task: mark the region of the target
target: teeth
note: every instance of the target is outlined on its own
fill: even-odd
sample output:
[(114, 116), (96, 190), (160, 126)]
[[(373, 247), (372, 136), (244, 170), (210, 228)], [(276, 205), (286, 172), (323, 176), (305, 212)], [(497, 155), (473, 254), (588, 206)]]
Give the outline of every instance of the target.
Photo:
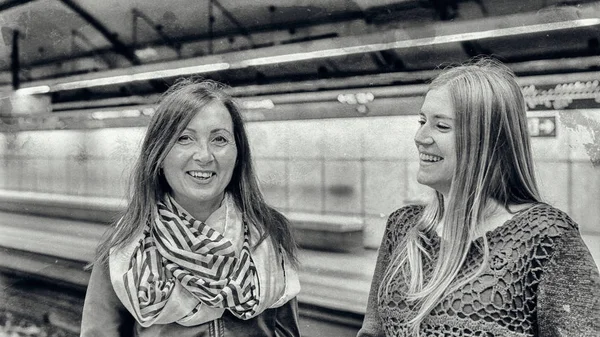
[(202, 178), (206, 179), (211, 177), (214, 174), (210, 172), (193, 171), (190, 171), (189, 174), (196, 178)]
[(420, 153), (420, 159), (424, 161), (435, 162), (441, 161), (443, 158), (438, 156), (430, 155), (422, 153)]

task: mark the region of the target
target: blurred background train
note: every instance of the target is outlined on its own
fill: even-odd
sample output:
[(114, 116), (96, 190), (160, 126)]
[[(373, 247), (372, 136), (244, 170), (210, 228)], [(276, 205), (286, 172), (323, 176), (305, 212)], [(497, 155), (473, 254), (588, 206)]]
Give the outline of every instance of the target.
[[(432, 191), (416, 182), (418, 157), (413, 137), (418, 126), (417, 115), (428, 83), (442, 62), (463, 61), (476, 54), (492, 54), (505, 61), (518, 75), (529, 108), (528, 120), (539, 183), (545, 200), (572, 215), (596, 261), (600, 266), (600, 62), (598, 46), (599, 5), (591, 0), (574, 3), (539, 1), (524, 5), (516, 0), (503, 5), (479, 1), (440, 2), (406, 1), (333, 1), (324, 5), (309, 1), (295, 1), (284, 10), (262, 1), (237, 9), (231, 1), (207, 1), (213, 13), (205, 28), (214, 32), (205, 55), (183, 57), (186, 45), (180, 45), (178, 57), (163, 35), (169, 28), (138, 30), (134, 40), (145, 54), (162, 48), (174, 55), (139, 65), (109, 64), (119, 52), (116, 47), (78, 54), (79, 63), (64, 57), (57, 66), (37, 62), (54, 48), (27, 37), (20, 48), (31, 48), (15, 66), (14, 40), (11, 48), (12, 62), (5, 62), (3, 97), (0, 112), (0, 269), (3, 274), (0, 313), (0, 327), (17, 316), (48, 324), (65, 335), (77, 335), (81, 304), (89, 274), (83, 267), (93, 259), (95, 245), (126, 203), (129, 176), (158, 95), (178, 77), (198, 74), (231, 84), (230, 93), (236, 97), (245, 117), (260, 185), (268, 201), (290, 218), (301, 246), (301, 281), (303, 289), (299, 296), (304, 336), (352, 336), (361, 325), (378, 248), (388, 215), (403, 205), (426, 202)], [(54, 27), (39, 11), (50, 8), (62, 14), (66, 7), (82, 16), (82, 8), (99, 17), (115, 14), (96, 2), (64, 0), (60, 6), (32, 4), (28, 15), (43, 21), (29, 26)], [(271, 28), (262, 27), (255, 35), (240, 22), (251, 18), (261, 5), (271, 13)], [(289, 20), (310, 8), (318, 25), (295, 23), (304, 36), (300, 39)], [(148, 23), (153, 6), (128, 4), (127, 12)], [(17, 4), (29, 2), (5, 1), (0, 8), (19, 15)], [(229, 64), (221, 70), (194, 68), (198, 65), (220, 65)], [(159, 34), (162, 45), (139, 42)], [(278, 43), (262, 45), (256, 41), (279, 39)], [(100, 58), (89, 70), (82, 64)], [(185, 8), (178, 8), (176, 15), (184, 17)], [(322, 50), (333, 52), (328, 57), (317, 53)], [(377, 50), (375, 42), (389, 43)], [(421, 10), (434, 16), (425, 20)], [(372, 16), (369, 22), (357, 12)], [(347, 19), (332, 20), (335, 13)], [(320, 16), (331, 19), (323, 24)]]

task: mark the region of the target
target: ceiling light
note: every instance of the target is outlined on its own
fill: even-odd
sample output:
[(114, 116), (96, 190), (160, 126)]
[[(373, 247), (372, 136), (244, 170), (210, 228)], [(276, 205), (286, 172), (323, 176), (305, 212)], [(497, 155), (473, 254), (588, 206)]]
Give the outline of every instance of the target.
[(155, 48), (147, 47), (146, 48), (140, 49), (135, 50), (135, 54), (138, 58), (146, 60), (150, 59), (154, 59), (158, 57), (158, 53)]
[(50, 92), (50, 87), (47, 85), (44, 85), (40, 86), (30, 87), (17, 89), (15, 92), (16, 95), (25, 95), (42, 94)]
[(443, 35), (414, 39), (406, 39), (385, 43), (380, 43), (360, 45), (306, 52), (265, 57), (255, 58), (231, 64), (231, 68), (242, 68), (250, 66), (256, 66), (307, 60), (356, 54), (375, 52), (386, 50), (411, 48), (444, 44), (448, 43), (518, 35), (553, 31), (558, 30), (569, 29), (600, 25), (600, 19), (580, 19), (574, 20), (522, 26), (494, 29), (475, 32)]
[(254, 100), (242, 101), (241, 104), (244, 109), (273, 109), (275, 105), (274, 106), (274, 102), (270, 99), (265, 99), (261, 100)]
[(57, 84), (50, 87), (51, 91), (71, 90), (76, 89), (114, 84), (126, 83), (163, 78), (174, 77), (186, 75), (204, 73), (225, 70), (230, 68), (229, 63), (215, 63), (205, 65), (185, 67), (138, 73), (130, 75), (123, 75), (101, 78), (62, 83)]

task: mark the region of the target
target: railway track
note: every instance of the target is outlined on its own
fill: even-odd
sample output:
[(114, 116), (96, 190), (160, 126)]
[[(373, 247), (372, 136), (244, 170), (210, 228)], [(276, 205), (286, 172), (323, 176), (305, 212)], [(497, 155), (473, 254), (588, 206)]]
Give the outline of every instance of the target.
[(3, 289), (0, 293), (0, 336), (57, 336), (72, 337), (79, 336), (80, 330), (80, 319), (85, 289), (80, 286), (58, 281), (54, 279), (39, 277), (16, 270), (3, 269), (0, 272), (0, 285)]

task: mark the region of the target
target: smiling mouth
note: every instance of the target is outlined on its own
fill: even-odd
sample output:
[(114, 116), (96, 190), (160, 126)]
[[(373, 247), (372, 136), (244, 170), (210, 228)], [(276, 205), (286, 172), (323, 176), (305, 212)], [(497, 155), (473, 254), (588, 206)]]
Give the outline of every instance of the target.
[(444, 159), (444, 158), (439, 156), (422, 153), (420, 153), (419, 157), (421, 161), (427, 162), (431, 163), (438, 162)]
[(186, 173), (193, 177), (200, 180), (207, 180), (216, 175), (216, 173), (215, 172), (207, 171), (189, 171)]

